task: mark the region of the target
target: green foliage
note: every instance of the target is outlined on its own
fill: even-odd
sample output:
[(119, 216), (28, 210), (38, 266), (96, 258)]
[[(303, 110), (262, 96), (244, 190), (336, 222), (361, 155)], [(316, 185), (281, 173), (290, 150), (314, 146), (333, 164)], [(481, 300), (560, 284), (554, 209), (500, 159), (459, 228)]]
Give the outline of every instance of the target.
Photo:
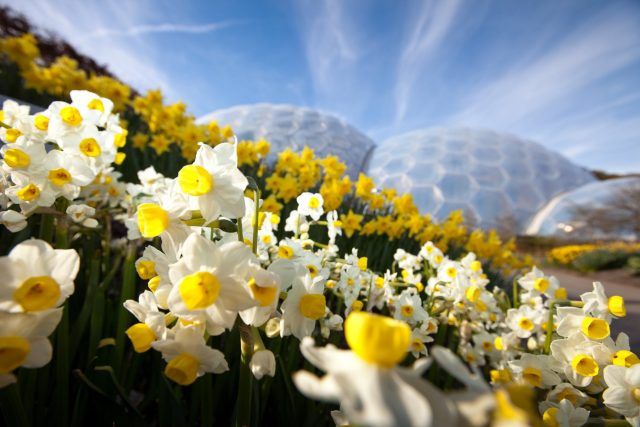
[(628, 258), (627, 265), (632, 271), (634, 275), (640, 275), (640, 255), (635, 255)]
[(584, 253), (578, 256), (573, 262), (573, 267), (582, 272), (591, 272), (624, 267), (627, 261), (632, 254), (622, 251), (602, 249), (596, 249), (596, 250)]

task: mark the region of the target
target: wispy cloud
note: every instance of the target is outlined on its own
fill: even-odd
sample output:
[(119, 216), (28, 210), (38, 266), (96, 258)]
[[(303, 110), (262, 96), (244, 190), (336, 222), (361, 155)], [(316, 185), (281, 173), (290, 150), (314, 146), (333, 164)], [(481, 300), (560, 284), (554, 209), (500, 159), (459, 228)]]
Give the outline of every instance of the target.
[(599, 16), (597, 21), (593, 20), (574, 30), (572, 34), (537, 57), (516, 65), (500, 73), (496, 79), (482, 82), (478, 85), (477, 89), (460, 102), (465, 107), (450, 118), (450, 122), (458, 122), (467, 124), (484, 123), (499, 123), (507, 127), (541, 111), (548, 111), (549, 107), (557, 111), (557, 106), (572, 101), (571, 96), (580, 93), (586, 88), (603, 78), (640, 59), (640, 33), (637, 27), (637, 20), (626, 18), (622, 15), (616, 15)]
[(294, 4), (297, 10), (298, 26), (302, 41), (312, 83), (317, 96), (321, 98), (329, 98), (338, 93), (345, 82), (345, 78), (350, 78), (355, 69), (358, 59), (365, 53), (366, 49), (361, 43), (361, 38), (357, 24), (349, 12), (347, 7), (348, 3), (340, 0), (305, 0)]
[(149, 25), (135, 25), (131, 27), (119, 29), (115, 28), (101, 28), (85, 36), (89, 38), (115, 36), (137, 36), (146, 34), (161, 33), (175, 33), (198, 34), (205, 34), (224, 29), (234, 24), (230, 21), (224, 22), (216, 22), (204, 24), (187, 24), (165, 23)]
[[(405, 116), (411, 99), (413, 86), (417, 78), (424, 72), (428, 62), (430, 61), (443, 45), (447, 37), (455, 27), (456, 20), (461, 10), (461, 0), (451, 0), (449, 1), (424, 1), (419, 11), (408, 25), (409, 30), (403, 45), (397, 66), (396, 75), (396, 82), (394, 91), (395, 105), (395, 123), (401, 121)], [(408, 12), (414, 14), (414, 9)]]

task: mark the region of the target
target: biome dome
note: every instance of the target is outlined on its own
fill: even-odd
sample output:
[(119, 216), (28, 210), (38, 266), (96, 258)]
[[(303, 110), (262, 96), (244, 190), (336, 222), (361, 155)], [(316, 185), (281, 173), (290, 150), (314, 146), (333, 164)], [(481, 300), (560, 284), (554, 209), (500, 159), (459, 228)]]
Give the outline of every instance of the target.
[(537, 143), (510, 135), (487, 130), (434, 128), (415, 131), (387, 139), (376, 147), (370, 161), (369, 172), (378, 185), (395, 187), (399, 191), (412, 193), (419, 209), (442, 220), (451, 210), (463, 209), (468, 217), (484, 227), (503, 225), (508, 222), (520, 230), (531, 216), (553, 196), (594, 180), (591, 174), (560, 155), (545, 148)]
[(368, 137), (337, 117), (308, 108), (289, 105), (263, 104), (243, 105), (214, 111), (198, 119), (198, 123), (206, 123), (212, 120), (216, 120), (222, 125), (231, 125), (239, 140), (264, 138), (272, 144), (272, 153), (278, 153), (288, 147), (295, 151), (299, 151), (306, 146), (312, 147), (318, 156), (335, 155), (347, 164), (349, 176), (355, 177), (363, 168), (367, 157), (374, 146), (374, 142)]
[[(566, 192), (551, 199), (531, 220), (526, 229), (526, 234), (533, 235), (542, 235), (568, 237), (578, 237), (582, 239), (595, 238), (606, 238), (629, 239), (637, 238), (633, 229), (632, 221), (627, 222), (628, 228), (621, 227), (619, 222), (610, 230), (599, 230), (587, 225), (575, 210), (579, 208), (592, 211), (607, 205), (612, 206), (615, 197), (626, 197), (619, 191), (634, 188), (640, 189), (640, 177), (628, 177), (588, 183), (571, 191)], [(614, 209), (606, 215), (615, 215)]]

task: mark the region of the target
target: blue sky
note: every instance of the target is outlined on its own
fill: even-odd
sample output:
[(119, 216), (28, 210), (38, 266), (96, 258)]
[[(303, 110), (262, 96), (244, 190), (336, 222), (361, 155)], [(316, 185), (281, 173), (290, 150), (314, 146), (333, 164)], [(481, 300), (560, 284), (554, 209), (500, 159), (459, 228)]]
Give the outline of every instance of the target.
[(184, 100), (196, 117), (222, 107), (259, 102), (287, 103), (314, 107), (341, 116), (377, 141), (404, 132), (430, 126), (471, 126), (511, 132), (557, 150), (581, 165), (618, 172), (640, 172), (640, 0), (591, 0), (413, 1), (389, 0), (227, 1), (69, 0), (2, 0), (43, 28), (52, 29), (87, 54), (104, 63), (122, 79), (140, 90), (161, 87), (170, 100)]

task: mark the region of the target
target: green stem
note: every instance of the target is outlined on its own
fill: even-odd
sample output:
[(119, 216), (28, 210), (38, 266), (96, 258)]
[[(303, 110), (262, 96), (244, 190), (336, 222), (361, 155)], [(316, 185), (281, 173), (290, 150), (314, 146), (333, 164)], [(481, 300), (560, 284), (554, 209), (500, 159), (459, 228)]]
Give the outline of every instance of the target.
[(18, 390), (18, 384), (12, 384), (1, 389), (0, 390), (0, 407), (2, 410), (2, 416), (7, 426), (29, 426), (23, 406)]
[(61, 425), (69, 425), (68, 419), (69, 409), (69, 378), (70, 374), (69, 365), (69, 357), (72, 357), (69, 353), (69, 314), (68, 303), (63, 306), (63, 313), (62, 318), (57, 328), (56, 335), (55, 349), (56, 353), (56, 360), (55, 373), (56, 377), (55, 406), (57, 415), (56, 420)]
[(517, 279), (517, 277), (514, 277), (513, 281), (512, 306), (517, 309), (520, 305), (519, 296), (519, 285)]
[(126, 341), (125, 338), (125, 332), (130, 322), (130, 315), (128, 311), (123, 309), (123, 304), (126, 300), (134, 298), (136, 285), (136, 272), (135, 268), (136, 254), (136, 246), (132, 242), (127, 249), (127, 254), (123, 266), (123, 279), (118, 308), (118, 312), (116, 336), (116, 344), (113, 364), (115, 371), (121, 374), (121, 369)]
[(2, 121), (0, 121), (0, 127), (6, 128), (7, 129), (11, 129), (11, 126), (10, 126)]
[(253, 340), (251, 330), (249, 326), (240, 321), (239, 324), (241, 352), (241, 361), (239, 377), (239, 386), (236, 404), (236, 427), (249, 427), (251, 419), (252, 375), (249, 365), (253, 352)]
[(237, 221), (237, 231), (238, 239), (240, 242), (244, 242), (243, 228), (242, 223), (242, 218), (238, 218)]
[[(69, 381), (70, 371), (69, 367), (71, 354), (69, 352), (69, 304), (65, 303), (63, 307), (63, 313), (62, 318), (56, 330), (56, 344), (55, 342), (56, 358), (55, 372), (56, 378), (55, 406), (57, 413), (57, 421), (62, 425), (68, 425), (69, 421), (68, 417), (69, 413)], [(56, 249), (67, 249), (69, 245), (68, 223), (65, 217), (60, 217), (56, 223)]]
[(44, 214), (41, 217), (39, 236), (40, 239), (50, 243), (53, 241), (53, 234), (54, 228), (53, 226), (54, 222), (54, 218), (52, 215)]
[(558, 302), (559, 301), (552, 300), (549, 306), (549, 311), (546, 328), (546, 335), (543, 349), (545, 354), (550, 354), (550, 347), (552, 339), (553, 333), (553, 320), (554, 310)]
[(258, 240), (259, 220), (259, 209), (260, 193), (258, 189), (254, 189), (254, 222), (253, 227), (252, 246), (253, 252), (257, 255)]

